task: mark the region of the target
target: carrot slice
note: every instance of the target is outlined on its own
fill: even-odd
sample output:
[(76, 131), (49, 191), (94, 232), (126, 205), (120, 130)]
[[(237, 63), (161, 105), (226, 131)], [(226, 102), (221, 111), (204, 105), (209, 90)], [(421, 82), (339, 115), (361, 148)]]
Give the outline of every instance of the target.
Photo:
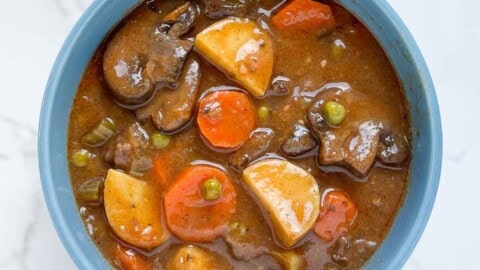
[(152, 265), (148, 262), (144, 256), (136, 252), (131, 249), (128, 249), (117, 244), (117, 248), (115, 254), (115, 258), (121, 269), (126, 270), (148, 270), (152, 269)]
[(343, 235), (346, 234), (353, 224), (357, 215), (357, 211), (356, 207), (347, 194), (341, 191), (330, 189), (323, 193), (320, 209), (320, 214), (315, 225), (314, 232), (323, 240), (327, 242), (334, 240)]
[(170, 152), (163, 151), (154, 159), (153, 163), (152, 174), (156, 184), (157, 184), (161, 187), (165, 187), (172, 177), (172, 172), (170, 168), (169, 163), (171, 160), (171, 155), (167, 154)]
[(246, 94), (238, 91), (216, 91), (203, 98), (199, 103), (199, 112), (197, 118), (197, 125), (203, 137), (213, 146), (219, 148), (228, 148), (226, 149), (236, 148), (242, 145), (256, 125), (255, 115), (255, 111), (254, 107), (248, 98)]
[(335, 20), (331, 8), (327, 5), (311, 0), (293, 0), (279, 11), (272, 19), (272, 23), (276, 28), (287, 31), (294, 31), (315, 32), (319, 30), (332, 30), (335, 26)]
[[(220, 169), (206, 165), (195, 165), (187, 168), (181, 173), (173, 184), (168, 189), (164, 197), (164, 204), (166, 216), (166, 223), (171, 232), (184, 241), (201, 242), (211, 242), (218, 236), (222, 235), (228, 227), (228, 224), (235, 213), (236, 205), (236, 193), (232, 184), (228, 177)], [(222, 195), (217, 199), (213, 201), (208, 201), (203, 198), (201, 194), (201, 187), (204, 181), (213, 178), (217, 179), (222, 185)]]

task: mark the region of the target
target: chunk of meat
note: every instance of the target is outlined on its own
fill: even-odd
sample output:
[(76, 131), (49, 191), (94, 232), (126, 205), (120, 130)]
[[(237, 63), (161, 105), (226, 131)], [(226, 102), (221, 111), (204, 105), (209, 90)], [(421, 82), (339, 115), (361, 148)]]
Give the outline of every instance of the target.
[(292, 135), (282, 144), (281, 149), (284, 154), (288, 157), (297, 157), (302, 155), (312, 150), (318, 145), (316, 140), (307, 128), (301, 125), (295, 125), (294, 131)]
[(255, 245), (250, 241), (243, 239), (237, 234), (229, 233), (224, 236), (224, 239), (231, 251), (233, 256), (237, 259), (240, 260), (248, 261), (265, 254), (268, 254), (269, 250), (267, 247), (260, 245)]
[(230, 166), (234, 169), (238, 171), (242, 169), (251, 162), (256, 159), (260, 157), (268, 148), (270, 144), (274, 137), (274, 131), (268, 128), (258, 128), (251, 133), (248, 139), (242, 147), (233, 154), (230, 160)]
[[(408, 143), (403, 143), (402, 135), (393, 135), (395, 132), (386, 131), (383, 121), (375, 118), (370, 107), (375, 105), (372, 100), (367, 99), (364, 95), (350, 88), (340, 89), (335, 88), (321, 92), (310, 107), (307, 116), (307, 121), (313, 133), (320, 141), (318, 160), (320, 165), (332, 165), (344, 167), (356, 176), (362, 178), (367, 176), (373, 166), (377, 158), (386, 164), (395, 164), (401, 160), (405, 160), (409, 152)], [(323, 105), (330, 101), (337, 101), (345, 107), (347, 112), (345, 118), (341, 124), (334, 126), (330, 125), (325, 119)], [(400, 147), (403, 151), (396, 152)], [(398, 143), (391, 143), (394, 139)], [(390, 154), (395, 151), (395, 155)], [(403, 136), (403, 140), (407, 137)]]
[(198, 7), (190, 2), (188, 2), (178, 7), (173, 11), (163, 18), (163, 22), (170, 24), (172, 24), (171, 28), (168, 30), (168, 34), (175, 37), (179, 37), (184, 34), (188, 32), (194, 25), (194, 23), (198, 14)]
[(192, 118), (195, 105), (199, 92), (199, 86), (201, 73), (199, 63), (195, 60), (191, 58), (186, 65), (181, 77), (179, 86), (176, 90), (164, 89), (158, 92), (150, 103), (143, 107), (136, 110), (136, 116), (140, 119), (151, 118), (156, 128), (165, 133), (174, 133), (189, 123)]
[(406, 136), (398, 132), (386, 129), (384, 129), (380, 134), (380, 141), (379, 150), (377, 154), (377, 157), (379, 161), (386, 165), (393, 165), (391, 166), (399, 165), (406, 161), (409, 156), (410, 152), (410, 147)]
[(258, 0), (203, 0), (206, 10), (206, 15), (211, 18), (216, 19), (223, 17), (228, 16), (244, 17), (251, 12), (256, 10), (258, 6)]
[[(353, 133), (349, 136), (347, 138), (343, 147), (345, 155), (344, 158), (346, 165), (353, 174), (363, 178), (368, 174), (374, 163), (379, 147), (380, 130), (383, 128), (383, 124), (371, 121), (367, 121), (359, 125), (358, 129), (352, 131)], [(323, 160), (328, 163), (328, 158), (326, 158), (330, 153), (323, 152)]]
[(342, 236), (336, 241), (335, 245), (332, 246), (331, 251), (333, 261), (343, 268), (350, 266), (353, 261), (364, 261), (371, 256), (377, 246), (376, 242), (363, 239), (354, 239), (349, 236)]
[(277, 238), (282, 245), (286, 247), (291, 247), (301, 240), (304, 236), (312, 227), (319, 213), (320, 196), (318, 185), (314, 177), (303, 169), (287, 161), (278, 159), (266, 159), (253, 164), (246, 168), (243, 172), (243, 180), (258, 199), (260, 205), (266, 210), (272, 221), (273, 229)]
[(105, 161), (112, 164), (114, 168), (129, 172), (132, 172), (137, 174), (147, 170), (151, 167), (151, 160), (142, 155), (149, 146), (149, 138), (148, 134), (139, 123), (134, 123), (126, 128), (116, 139), (116, 140), (109, 145), (104, 157)]
[(167, 85), (175, 87), (186, 57), (193, 47), (193, 42), (186, 40), (182, 40), (157, 30), (156, 26), (154, 23), (143, 20), (132, 20), (132, 22), (125, 25), (117, 32), (107, 45), (103, 58), (103, 66), (104, 76), (107, 84), (118, 101), (126, 105), (135, 106), (139, 106), (147, 102), (154, 93), (155, 89), (160, 86)]

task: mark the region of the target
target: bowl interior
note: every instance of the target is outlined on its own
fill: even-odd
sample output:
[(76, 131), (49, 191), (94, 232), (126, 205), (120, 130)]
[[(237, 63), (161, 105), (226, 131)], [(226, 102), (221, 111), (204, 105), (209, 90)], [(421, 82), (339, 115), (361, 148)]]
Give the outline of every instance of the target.
[[(382, 0), (336, 0), (349, 10), (367, 26), (384, 48), (394, 67), (403, 86), (411, 111), (413, 142), (413, 156), (410, 180), (405, 203), (400, 210), (393, 226), (384, 242), (367, 264), (365, 269), (397, 269), (402, 266), (412, 251), (424, 229), (432, 208), (437, 189), (441, 163), (441, 130), (438, 106), (432, 82), (424, 61), (413, 39), (404, 25), (388, 4)], [(119, 1), (97, 0), (89, 8), (74, 27), (58, 56), (48, 82), (42, 107), (39, 131), (39, 162), (44, 194), (51, 217), (64, 245), (72, 258), (80, 269), (107, 269), (109, 266), (87, 234), (77, 209), (70, 184), (66, 154), (68, 119), (75, 92), (88, 63), (96, 49), (113, 26), (130, 10), (138, 4), (141, 0), (125, 0)]]

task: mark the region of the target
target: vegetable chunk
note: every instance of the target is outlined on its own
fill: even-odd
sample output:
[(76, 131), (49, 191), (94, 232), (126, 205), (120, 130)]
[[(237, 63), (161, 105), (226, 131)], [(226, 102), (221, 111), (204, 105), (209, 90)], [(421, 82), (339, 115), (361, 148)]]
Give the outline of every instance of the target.
[(313, 225), (319, 213), (319, 208), (320, 198), (318, 185), (312, 175), (301, 168), (287, 161), (278, 159), (267, 159), (254, 164), (246, 168), (243, 172), (243, 179), (248, 186), (254, 193), (261, 204), (269, 214), (273, 224), (275, 234), (280, 242), (286, 247), (290, 247), (296, 244), (310, 229)]
[(162, 221), (161, 210), (161, 202), (159, 198), (155, 193), (154, 189), (145, 182), (132, 177), (116, 170), (110, 169), (105, 180), (104, 201), (106, 215), (109, 223), (116, 234), (123, 240), (128, 243), (146, 250), (151, 250), (161, 244), (170, 236)]
[(210, 258), (211, 254), (209, 254), (205, 251), (198, 247), (191, 245), (182, 248), (168, 261), (166, 269), (169, 270), (207, 270), (214, 269)]
[(202, 55), (249, 91), (256, 96), (263, 96), (270, 82), (273, 66), (273, 50), (271, 36), (255, 22), (248, 19), (228, 18), (217, 22), (208, 27), (196, 36), (195, 41), (195, 47)]
[(202, 135), (212, 146), (225, 149), (234, 149), (239, 147), (247, 140), (249, 135), (256, 125), (255, 116), (255, 110), (247, 95), (238, 91), (217, 91), (208, 95), (199, 102), (199, 112), (197, 116), (197, 124)]
[(352, 226), (357, 215), (357, 210), (355, 205), (349, 197), (342, 191), (329, 189), (325, 192), (322, 198), (320, 213), (315, 225), (314, 231), (318, 236), (318, 237), (327, 242), (334, 240), (347, 233)]
[(311, 0), (293, 0), (282, 8), (272, 19), (272, 24), (277, 28), (286, 31), (301, 31), (311, 33), (323, 32), (331, 30), (335, 27), (335, 20), (331, 8), (327, 5)]
[[(236, 192), (231, 182), (225, 173), (215, 167), (204, 165), (195, 165), (187, 168), (181, 173), (173, 184), (168, 189), (164, 197), (164, 202), (166, 217), (166, 223), (171, 232), (184, 241), (199, 242), (211, 242), (217, 237), (221, 235), (228, 229), (228, 225), (236, 209)], [(203, 197), (201, 189), (204, 182), (212, 178), (217, 180), (221, 183), (222, 189), (221, 196), (214, 200), (208, 200)]]

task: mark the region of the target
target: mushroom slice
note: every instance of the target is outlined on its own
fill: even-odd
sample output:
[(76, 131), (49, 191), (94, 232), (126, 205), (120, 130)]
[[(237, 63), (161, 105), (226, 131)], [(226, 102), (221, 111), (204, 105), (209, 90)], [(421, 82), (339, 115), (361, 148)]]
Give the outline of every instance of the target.
[(307, 128), (301, 125), (295, 125), (294, 131), (291, 137), (290, 137), (282, 144), (281, 149), (284, 154), (288, 157), (297, 157), (302, 155), (308, 152), (313, 149), (318, 145), (316, 140)]
[(169, 29), (168, 34), (172, 36), (179, 37), (184, 34), (188, 32), (193, 26), (198, 14), (198, 8), (190, 2), (188, 2), (178, 7), (173, 11), (163, 18), (163, 22), (167, 23), (172, 24), (171, 28)]
[(409, 156), (410, 152), (410, 148), (407, 137), (401, 133), (389, 130), (383, 130), (380, 134), (380, 143), (379, 150), (377, 154), (377, 157), (380, 162), (384, 164), (393, 166), (402, 164)]
[(275, 159), (268, 159), (257, 162), (243, 170), (243, 180), (256, 196), (260, 204), (270, 216), (273, 226), (273, 230), (280, 243), (286, 247), (291, 247), (304, 237), (304, 236), (312, 227), (319, 213), (320, 198), (318, 185), (314, 177), (303, 169), (285, 160)]
[(230, 166), (236, 170), (240, 170), (246, 166), (249, 163), (258, 158), (267, 150), (270, 145), (271, 141), (273, 140), (274, 134), (273, 130), (266, 128), (258, 128), (251, 133), (248, 140), (245, 143), (239, 150), (237, 150), (230, 160)]
[(125, 105), (132, 106), (139, 106), (147, 102), (152, 96), (156, 88), (163, 85), (168, 85), (174, 87), (176, 84), (186, 57), (193, 47), (193, 42), (186, 40), (181, 40), (175, 37), (168, 35), (157, 30), (155, 23), (146, 21), (138, 18), (122, 27), (113, 37), (108, 44), (103, 56), (103, 70), (105, 79), (108, 86), (118, 101)]
[(199, 63), (193, 59), (189, 59), (182, 74), (178, 88), (175, 90), (167, 89), (163, 89), (158, 92), (150, 103), (143, 107), (136, 110), (136, 114), (137, 118), (143, 119), (151, 117), (154, 125), (161, 131), (167, 133), (172, 133), (177, 131), (189, 123), (193, 115), (195, 105), (199, 92), (199, 86), (201, 73)]

